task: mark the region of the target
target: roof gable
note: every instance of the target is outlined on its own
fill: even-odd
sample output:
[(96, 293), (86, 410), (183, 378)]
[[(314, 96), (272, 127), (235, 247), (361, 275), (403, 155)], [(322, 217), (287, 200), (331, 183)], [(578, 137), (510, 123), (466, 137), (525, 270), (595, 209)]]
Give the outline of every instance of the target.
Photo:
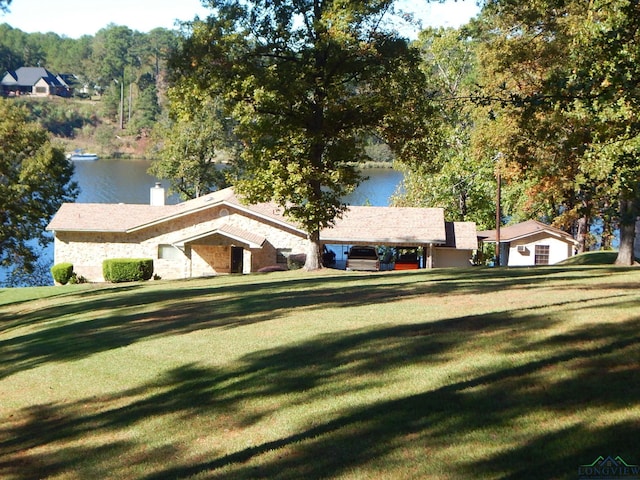
[[(530, 220), (520, 223), (503, 227), (500, 228), (500, 242), (510, 242), (542, 233), (559, 238), (570, 243), (577, 243), (577, 241), (569, 234), (555, 227), (550, 226), (536, 220)], [(497, 235), (496, 229), (478, 232), (478, 237), (488, 242), (495, 242)]]
[(3, 77), (0, 83), (0, 84), (5, 85), (15, 85), (17, 81), (18, 77), (15, 71), (7, 71)]

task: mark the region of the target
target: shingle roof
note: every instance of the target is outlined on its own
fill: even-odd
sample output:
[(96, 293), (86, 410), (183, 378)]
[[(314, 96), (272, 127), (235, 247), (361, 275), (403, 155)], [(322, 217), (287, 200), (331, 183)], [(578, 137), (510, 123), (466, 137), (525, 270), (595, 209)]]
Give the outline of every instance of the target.
[(440, 208), (382, 207), (351, 206), (344, 214), (342, 218), (337, 220), (332, 228), (323, 229), (320, 234), (321, 241), (328, 243), (402, 245), (413, 245), (427, 243), (445, 243), (446, 239), (444, 211)]
[(475, 222), (446, 222), (445, 226), (446, 230), (446, 242), (445, 246), (458, 249), (475, 250), (478, 248), (478, 238), (476, 232), (476, 226)]
[(143, 224), (147, 224), (169, 215), (174, 209), (170, 206), (157, 206), (133, 204), (106, 204), (84, 203), (64, 203), (47, 226), (47, 230), (56, 231), (113, 232), (126, 232)]
[(7, 72), (2, 81), (3, 86), (4, 85), (34, 86), (42, 77), (49, 85), (58, 86), (67, 86), (61, 78), (57, 77), (45, 68), (41, 67), (21, 67), (16, 70)]
[[(553, 236), (559, 237), (565, 240), (574, 243), (578, 243), (571, 235), (559, 229), (535, 220), (529, 220), (524, 222), (500, 228), (500, 242), (508, 242), (531, 236), (540, 233), (545, 232)], [(497, 234), (496, 230), (478, 231), (477, 236), (484, 241), (489, 242), (495, 242)]]
[[(448, 240), (442, 208), (380, 207), (351, 206), (332, 228), (323, 229), (319, 237), (323, 243), (407, 245), (415, 245), (431, 243), (454, 246), (458, 248), (473, 249), (477, 247), (474, 223), (466, 222), (452, 224)], [(131, 204), (95, 204), (67, 203), (62, 206), (46, 228), (51, 231), (114, 232), (126, 233), (142, 229), (209, 208), (225, 206), (274, 222), (282, 226), (304, 233), (301, 229), (284, 216), (282, 208), (272, 203), (253, 205), (244, 205), (231, 187), (180, 204), (159, 206)], [(246, 231), (233, 231), (222, 224), (206, 231), (191, 233), (197, 235), (204, 235), (217, 232), (237, 236), (255, 244), (261, 244), (265, 239)]]
[(295, 228), (282, 214), (282, 210), (271, 204), (265, 204), (248, 206), (242, 204), (231, 187), (205, 195), (201, 197), (174, 205), (167, 205), (159, 206), (136, 204), (100, 204), (64, 203), (46, 228), (51, 231), (129, 232), (141, 229), (176, 218), (210, 208), (225, 205), (249, 212), (287, 226)]
[(174, 245), (182, 245), (193, 242), (199, 239), (218, 234), (223, 236), (241, 241), (248, 244), (253, 248), (259, 248), (266, 240), (266, 238), (253, 232), (249, 232), (236, 226), (228, 224), (226, 218), (219, 218), (205, 227), (190, 232), (190, 235), (173, 242)]

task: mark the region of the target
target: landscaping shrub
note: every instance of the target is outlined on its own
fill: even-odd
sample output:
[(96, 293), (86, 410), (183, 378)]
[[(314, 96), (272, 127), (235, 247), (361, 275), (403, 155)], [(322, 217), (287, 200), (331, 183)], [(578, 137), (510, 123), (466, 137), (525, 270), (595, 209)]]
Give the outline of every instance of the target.
[(267, 273), (279, 271), (285, 271), (288, 269), (281, 265), (271, 265), (269, 266), (263, 267), (258, 270), (258, 273)]
[(79, 276), (74, 272), (70, 278), (69, 280), (69, 284), (75, 285), (76, 284), (81, 284), (88, 283), (88, 281), (85, 277), (81, 275)]
[(66, 285), (69, 281), (73, 275), (73, 264), (69, 263), (58, 263), (60, 264), (53, 265), (50, 269), (53, 278), (55, 282), (59, 284)]
[(306, 262), (306, 254), (292, 254), (287, 257), (287, 265), (289, 270), (294, 270), (303, 268)]
[(103, 275), (106, 281), (115, 283), (148, 280), (152, 278), (153, 272), (153, 259), (140, 259), (118, 258), (116, 259), (108, 259), (103, 261)]

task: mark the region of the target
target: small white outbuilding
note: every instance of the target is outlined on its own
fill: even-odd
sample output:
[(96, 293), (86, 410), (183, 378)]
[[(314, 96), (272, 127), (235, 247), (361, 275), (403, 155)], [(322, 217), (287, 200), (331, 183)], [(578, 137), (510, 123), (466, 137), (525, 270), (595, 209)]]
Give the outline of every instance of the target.
[[(569, 234), (559, 229), (535, 220), (529, 220), (524, 222), (500, 228), (500, 266), (522, 266), (553, 265), (575, 255), (578, 242)], [(478, 238), (485, 243), (497, 243), (497, 230), (478, 231)]]

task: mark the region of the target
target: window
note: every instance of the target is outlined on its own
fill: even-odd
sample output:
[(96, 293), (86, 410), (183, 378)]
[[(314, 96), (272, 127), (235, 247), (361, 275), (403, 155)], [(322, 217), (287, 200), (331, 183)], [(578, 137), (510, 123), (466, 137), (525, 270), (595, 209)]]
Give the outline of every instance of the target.
[(535, 265), (549, 265), (549, 245), (535, 245)]
[(177, 248), (172, 245), (160, 244), (158, 247), (158, 259), (175, 260), (179, 260), (183, 258), (182, 252)]

